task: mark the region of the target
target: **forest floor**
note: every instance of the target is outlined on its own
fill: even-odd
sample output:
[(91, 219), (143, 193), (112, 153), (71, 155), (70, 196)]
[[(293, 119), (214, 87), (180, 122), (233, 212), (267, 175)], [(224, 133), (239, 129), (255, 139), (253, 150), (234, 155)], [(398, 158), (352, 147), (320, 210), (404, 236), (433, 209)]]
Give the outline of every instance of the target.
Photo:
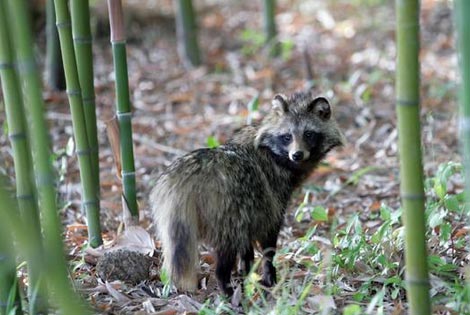
[[(251, 115), (256, 121), (269, 110), (271, 97), (277, 93), (289, 94), (306, 86), (305, 50), (314, 70), (314, 94), (327, 96), (333, 105), (335, 116), (347, 140), (345, 147), (333, 151), (295, 195), (281, 233), (276, 260), (280, 281), (269, 296), (260, 294), (255, 274), (245, 282), (245, 296), (237, 296), (243, 306), (235, 306), (219, 297), (213, 274), (214, 261), (209, 251), (202, 254), (203, 288), (195, 294), (181, 294), (161, 283), (157, 267), (150, 279), (135, 285), (119, 281), (103, 282), (95, 272), (96, 256), (84, 250), (87, 241), (84, 216), (80, 209), (80, 191), (78, 165), (73, 150), (71, 119), (65, 93), (46, 91), (47, 119), (50, 124), (55, 163), (58, 174), (62, 216), (69, 257), (73, 267), (72, 275), (85, 298), (99, 314), (217, 314), (221, 313), (278, 314), (404, 314), (407, 306), (404, 288), (403, 233), (400, 225), (399, 176), (394, 88), (396, 47), (394, 2), (375, 0), (338, 1), (292, 0), (279, 1), (277, 19), (282, 55), (273, 59), (263, 46), (261, 1), (197, 1), (200, 46), (204, 57), (204, 66), (188, 71), (178, 58), (171, 1), (147, 2), (127, 0), (125, 8), (127, 16), (129, 82), (133, 107), (134, 152), (142, 227), (153, 232), (148, 196), (158, 174), (181, 154), (206, 145), (214, 139), (223, 144)], [(428, 218), (428, 236), (434, 314), (462, 314), (468, 311), (462, 282), (464, 265), (469, 262), (463, 246), (467, 232), (461, 211), (461, 180), (458, 163), (457, 112), (457, 61), (451, 9), (448, 1), (423, 0), (421, 20), (421, 115)], [(98, 34), (94, 42), (95, 79), (100, 149), (102, 224), (106, 243), (114, 242), (122, 226), (121, 189), (105, 127), (115, 114), (112, 57), (108, 34)], [(6, 134), (0, 136), (0, 155), (6, 157), (3, 167), (11, 174), (12, 169)], [(100, 21), (106, 15), (105, 4), (97, 2), (93, 11)], [(260, 102), (259, 111), (251, 112), (247, 105), (258, 94)]]

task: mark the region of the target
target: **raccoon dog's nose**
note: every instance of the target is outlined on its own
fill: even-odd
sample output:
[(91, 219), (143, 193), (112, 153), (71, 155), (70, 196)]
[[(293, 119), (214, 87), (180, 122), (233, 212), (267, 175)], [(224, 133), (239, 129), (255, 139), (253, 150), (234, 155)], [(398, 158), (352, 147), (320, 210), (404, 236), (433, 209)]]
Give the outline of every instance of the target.
[(301, 161), (303, 159), (304, 155), (305, 154), (301, 151), (298, 151), (292, 154), (292, 160), (297, 161)]

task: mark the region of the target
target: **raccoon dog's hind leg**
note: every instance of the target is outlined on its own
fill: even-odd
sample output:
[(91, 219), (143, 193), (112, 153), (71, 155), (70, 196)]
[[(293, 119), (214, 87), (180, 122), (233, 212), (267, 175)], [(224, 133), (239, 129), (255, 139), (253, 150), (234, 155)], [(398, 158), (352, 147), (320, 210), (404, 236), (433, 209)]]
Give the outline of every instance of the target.
[(226, 249), (222, 249), (218, 248), (220, 249), (216, 249), (217, 262), (216, 269), (216, 276), (219, 284), (219, 288), (228, 296), (232, 296), (234, 291), (231, 285), (231, 273), (234, 266), (236, 262), (237, 253), (235, 250), (224, 248)]

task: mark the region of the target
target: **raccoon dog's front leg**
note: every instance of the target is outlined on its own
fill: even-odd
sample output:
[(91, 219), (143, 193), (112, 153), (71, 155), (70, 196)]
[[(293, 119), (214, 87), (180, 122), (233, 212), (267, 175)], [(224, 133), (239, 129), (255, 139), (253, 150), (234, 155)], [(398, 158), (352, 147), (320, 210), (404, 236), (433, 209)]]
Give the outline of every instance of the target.
[(269, 237), (265, 240), (260, 243), (263, 253), (263, 267), (261, 283), (268, 287), (272, 287), (276, 282), (276, 270), (273, 264), (273, 260), (276, 250), (276, 246), (279, 230), (278, 228), (275, 232), (271, 233)]
[(216, 271), (216, 275), (219, 285), (220, 289), (222, 289), (225, 294), (229, 297), (233, 295), (233, 289), (230, 284), (231, 280), (231, 273), (235, 264), (237, 252), (232, 250), (222, 249), (217, 249), (216, 252), (217, 260)]

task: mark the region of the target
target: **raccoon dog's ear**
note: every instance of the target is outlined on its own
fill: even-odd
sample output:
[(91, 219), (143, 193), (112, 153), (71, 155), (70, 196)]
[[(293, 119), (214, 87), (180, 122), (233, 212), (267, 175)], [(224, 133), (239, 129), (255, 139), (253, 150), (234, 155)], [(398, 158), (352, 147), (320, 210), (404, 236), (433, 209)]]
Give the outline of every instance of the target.
[(331, 110), (330, 105), (327, 99), (323, 97), (317, 97), (309, 104), (307, 110), (314, 113), (318, 116), (323, 120), (328, 120), (331, 116)]
[(272, 102), (272, 109), (281, 116), (281, 115), (288, 112), (288, 107), (287, 98), (285, 95), (281, 94), (276, 94), (273, 99)]

